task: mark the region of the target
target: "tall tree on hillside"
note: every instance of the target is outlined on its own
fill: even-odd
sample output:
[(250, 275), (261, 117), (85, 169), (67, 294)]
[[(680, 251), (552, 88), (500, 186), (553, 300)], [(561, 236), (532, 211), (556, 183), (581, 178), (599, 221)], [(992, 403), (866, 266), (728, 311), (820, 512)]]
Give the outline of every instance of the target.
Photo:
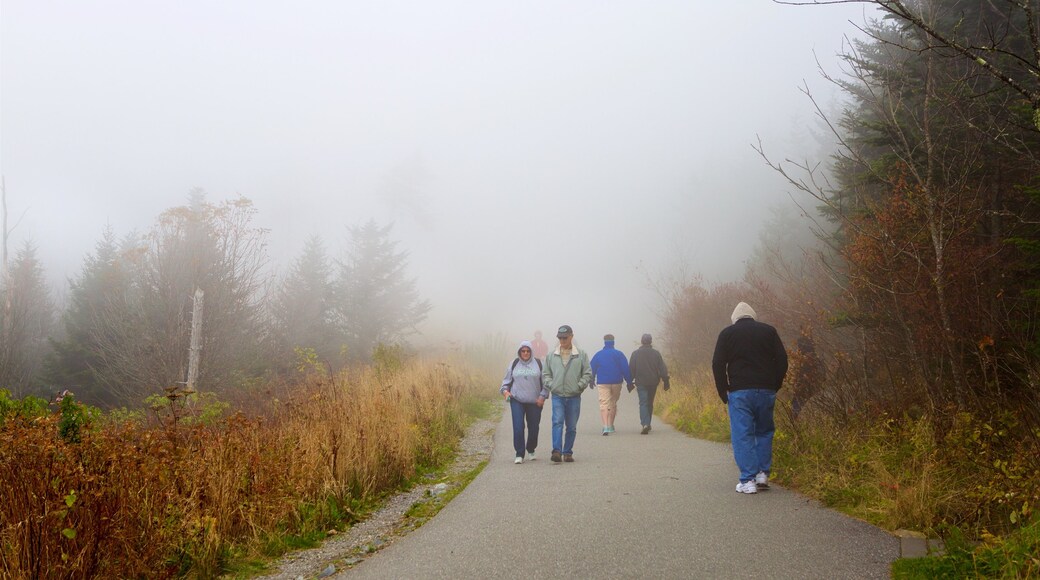
[(61, 317), (62, 337), (51, 341), (53, 350), (46, 363), (46, 375), (48, 382), (72, 390), (80, 400), (99, 406), (113, 406), (122, 401), (118, 395), (124, 378), (103, 356), (102, 345), (121, 341), (124, 350), (133, 351), (143, 327), (133, 327), (130, 322), (141, 319), (129, 315), (129, 307), (140, 302), (134, 287), (134, 276), (139, 271), (142, 254), (140, 241), (133, 233), (120, 242), (111, 227), (106, 227), (93, 252), (86, 257), (81, 273), (70, 282), (69, 305)]
[(43, 270), (36, 256), (36, 248), (27, 241), (18, 251), (9, 268), (7, 279), (0, 289), (0, 300), (9, 307), (0, 310), (0, 327), (4, 328), (0, 339), (0, 388), (6, 388), (17, 394), (28, 394), (39, 386), (39, 369), (49, 349), (47, 341), (53, 322), (54, 308), (46, 283)]
[(343, 340), (334, 323), (334, 291), (331, 266), (322, 238), (314, 236), (307, 241), (301, 254), (295, 261), (275, 291), (271, 307), (276, 346), (280, 357), (292, 356), (294, 348), (312, 348), (318, 356), (331, 363), (338, 361)]
[(345, 335), (348, 349), (347, 355), (356, 360), (368, 360), (376, 345), (394, 343), (415, 332), (417, 325), (425, 319), (431, 307), (428, 301), (420, 300), (415, 280), (406, 277), (407, 252), (397, 250), (397, 243), (389, 238), (392, 225), (380, 226), (371, 220), (365, 224), (350, 228), (350, 243), (346, 258), (339, 262), (339, 275), (336, 283), (337, 323)]

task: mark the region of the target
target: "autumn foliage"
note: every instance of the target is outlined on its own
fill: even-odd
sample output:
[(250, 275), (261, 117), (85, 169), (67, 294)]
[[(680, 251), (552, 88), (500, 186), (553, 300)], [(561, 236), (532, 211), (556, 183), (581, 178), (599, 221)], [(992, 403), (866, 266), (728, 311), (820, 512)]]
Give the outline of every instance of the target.
[[(446, 458), (462, 431), (461, 399), (470, 389), (468, 378), (448, 366), (416, 363), (394, 368), (371, 369), (333, 379), (315, 373), (303, 384), (265, 397), (250, 416), (240, 412), (213, 421), (198, 421), (202, 413), (172, 391), (175, 407), (165, 407), (156, 419), (146, 422), (103, 417), (66, 397), (57, 413), (7, 400), (0, 428), (0, 560), (0, 576), (15, 578), (171, 577), (186, 574), (210, 578), (222, 572), (231, 553), (260, 550), (266, 537), (278, 533), (304, 533), (310, 528), (339, 525), (360, 504), (411, 479), (420, 465), (432, 465)], [(174, 421), (172, 408), (180, 409)]]

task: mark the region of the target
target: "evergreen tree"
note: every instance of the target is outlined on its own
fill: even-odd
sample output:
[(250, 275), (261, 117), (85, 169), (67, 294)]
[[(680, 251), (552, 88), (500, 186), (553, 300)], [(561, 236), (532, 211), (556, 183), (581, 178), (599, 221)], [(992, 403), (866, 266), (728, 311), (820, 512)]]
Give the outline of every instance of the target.
[(61, 319), (62, 339), (51, 339), (53, 350), (46, 363), (47, 382), (73, 391), (80, 400), (96, 406), (111, 406), (120, 402), (107, 384), (117, 380), (103, 356), (100, 342), (104, 336), (109, 341), (120, 335), (126, 343), (136, 340), (122, 332), (121, 319), (126, 316), (126, 306), (132, 298), (132, 279), (135, 269), (134, 259), (140, 242), (132, 235), (119, 243), (111, 227), (106, 227), (93, 252), (86, 257), (83, 268), (78, 277), (70, 282), (69, 304)]
[(420, 300), (415, 280), (406, 277), (407, 253), (396, 249), (397, 242), (390, 240), (391, 225), (380, 226), (371, 220), (365, 224), (350, 228), (351, 239), (347, 258), (339, 263), (339, 274), (336, 286), (337, 322), (346, 339), (348, 356), (356, 360), (366, 360), (370, 358), (375, 347), (380, 344), (393, 344), (416, 331), (416, 326), (425, 319), (431, 307), (428, 301)]
[(27, 242), (18, 251), (8, 273), (8, 277), (0, 291), (0, 304), (4, 305), (0, 310), (0, 388), (6, 388), (18, 395), (37, 393), (42, 386), (40, 370), (44, 358), (49, 350), (47, 339), (54, 320), (54, 306), (46, 284), (42, 267), (37, 258), (35, 246)]
[(323, 240), (318, 236), (312, 236), (306, 243), (304, 248), (276, 289), (271, 308), (278, 353), (281, 358), (292, 357), (295, 348), (312, 349), (316, 355), (331, 363), (338, 361), (343, 339), (334, 325), (332, 271)]

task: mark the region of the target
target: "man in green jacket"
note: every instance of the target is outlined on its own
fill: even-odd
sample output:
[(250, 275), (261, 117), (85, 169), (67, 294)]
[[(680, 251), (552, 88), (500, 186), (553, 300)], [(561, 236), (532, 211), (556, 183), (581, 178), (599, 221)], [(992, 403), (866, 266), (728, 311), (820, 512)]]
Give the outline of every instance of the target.
[(576, 436), (576, 427), (580, 413), (581, 394), (590, 383), (592, 376), (588, 354), (573, 344), (573, 331), (569, 325), (559, 326), (557, 334), (560, 346), (546, 357), (543, 372), (544, 386), (552, 395), (552, 447), (551, 462), (573, 462), (573, 446)]

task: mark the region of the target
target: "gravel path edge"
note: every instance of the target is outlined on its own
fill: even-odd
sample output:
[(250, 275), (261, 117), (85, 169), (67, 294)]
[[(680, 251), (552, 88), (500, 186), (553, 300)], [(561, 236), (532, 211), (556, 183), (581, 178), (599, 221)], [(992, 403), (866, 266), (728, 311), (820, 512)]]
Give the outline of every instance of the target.
[(472, 479), (455, 477), (476, 469), (488, 460), (493, 450), (494, 436), (499, 417), (488, 419), (478, 419), (469, 426), (460, 442), (456, 457), (445, 473), (448, 483), (421, 483), (392, 496), (376, 511), (341, 534), (331, 536), (320, 547), (288, 553), (271, 565), (270, 570), (276, 570), (254, 578), (261, 580), (303, 580), (313, 578), (327, 578), (338, 572), (345, 572), (361, 563), (367, 557), (421, 526), (426, 520), (405, 517), (407, 510), (416, 503), (436, 500), (454, 487), (462, 486), (459, 491)]

